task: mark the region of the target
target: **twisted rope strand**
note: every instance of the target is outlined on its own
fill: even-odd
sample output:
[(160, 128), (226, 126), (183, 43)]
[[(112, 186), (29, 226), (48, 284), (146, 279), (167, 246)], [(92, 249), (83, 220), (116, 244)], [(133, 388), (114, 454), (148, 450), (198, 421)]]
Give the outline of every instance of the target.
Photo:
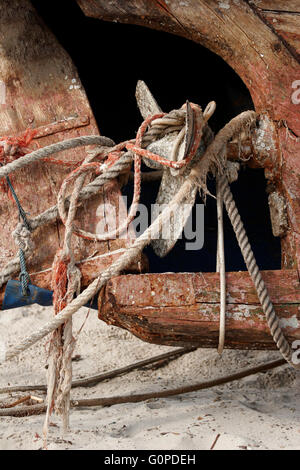
[(300, 368), (300, 365), (296, 365), (292, 361), (292, 351), (284, 335), (280, 326), (279, 321), (258, 267), (242, 221), (236, 206), (226, 177), (222, 176), (220, 179), (220, 191), (229, 217), (238, 241), (246, 265), (257, 292), (258, 297), (263, 309), (272, 337), (283, 357), (295, 368)]
[(255, 286), (267, 320), (273, 338), (285, 359), (295, 368), (300, 368), (300, 366), (291, 361), (291, 350), (281, 330), (277, 317), (258, 268), (245, 231), (233, 199), (226, 177), (223, 173), (225, 168), (224, 155), (224, 149), (228, 141), (242, 129), (249, 128), (255, 123), (256, 113), (252, 110), (241, 114), (229, 122), (217, 135), (214, 140), (208, 147), (200, 161), (195, 165), (179, 191), (169, 204), (146, 231), (142, 234), (126, 252), (104, 271), (75, 299), (69, 304), (52, 320), (19, 344), (7, 351), (5, 360), (11, 359), (26, 349), (69, 319), (78, 309), (89, 301), (106, 283), (110, 278), (119, 274), (140, 253), (150, 240), (160, 233), (163, 222), (168, 219), (174, 204), (180, 203), (192, 189), (195, 185), (207, 191), (205, 179), (209, 171), (215, 172), (217, 171), (221, 174), (220, 191), (233, 226), (248, 269)]
[(171, 202), (161, 213), (142, 235), (136, 239), (134, 243), (128, 248), (126, 252), (122, 255), (100, 274), (86, 289), (51, 320), (42, 327), (27, 338), (7, 351), (4, 361), (10, 360), (31, 346), (64, 323), (93, 297), (112, 277), (116, 276), (130, 264), (140, 254), (143, 249), (154, 237), (158, 235), (161, 230), (162, 222), (169, 219), (173, 206), (181, 202), (192, 188), (192, 181), (188, 178)]
[(9, 174), (30, 164), (40, 159), (42, 159), (56, 153), (73, 148), (90, 145), (98, 145), (111, 147), (115, 143), (109, 138), (97, 135), (90, 135), (88, 136), (82, 136), (66, 140), (52, 144), (46, 147), (41, 148), (23, 156), (16, 160), (1, 167), (0, 170), (0, 178), (8, 176)]

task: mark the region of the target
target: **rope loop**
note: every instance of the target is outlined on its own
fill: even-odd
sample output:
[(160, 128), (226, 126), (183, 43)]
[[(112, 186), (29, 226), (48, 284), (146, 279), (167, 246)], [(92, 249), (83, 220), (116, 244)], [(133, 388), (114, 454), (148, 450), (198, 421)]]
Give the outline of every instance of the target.
[[(241, 220), (231, 194), (226, 176), (226, 146), (228, 141), (245, 129), (250, 131), (250, 127), (256, 123), (257, 115), (253, 110), (241, 114), (230, 121), (217, 135), (207, 147), (201, 158), (191, 170), (182, 186), (167, 208), (139, 238), (128, 249), (126, 253), (119, 258), (94, 280), (87, 289), (58, 313), (54, 321), (23, 344), (19, 345), (13, 350), (7, 353), (7, 359), (12, 357), (64, 323), (77, 311), (79, 307), (86, 304), (111, 277), (116, 275), (135, 258), (150, 241), (153, 228), (156, 235), (160, 232), (163, 219), (169, 212), (174, 204), (184, 200), (186, 194), (196, 186), (208, 192), (205, 182), (208, 173), (211, 172), (220, 176), (220, 192), (241, 248), (246, 264), (255, 286), (273, 338), (285, 359), (295, 368), (300, 368), (291, 361), (291, 349), (282, 332), (271, 301), (261, 277)], [(149, 144), (169, 132), (177, 132), (181, 139), (183, 135), (184, 115), (187, 123), (187, 106), (183, 105), (181, 109), (168, 114), (162, 113), (150, 116), (140, 126), (135, 140), (130, 140), (113, 147), (109, 139), (92, 136), (82, 137), (46, 147), (26, 156), (26, 164), (23, 157), (0, 168), (0, 178), (25, 165), (46, 157), (52, 153), (83, 145), (105, 145), (110, 148), (100, 153), (101, 162), (83, 162), (81, 166), (73, 170), (63, 182), (58, 199), (58, 210), (63, 222), (68, 224), (68, 218), (65, 211), (66, 191), (68, 184), (77, 179), (75, 185), (77, 193), (70, 202), (74, 217), (77, 199), (85, 177), (89, 171), (94, 171), (104, 184), (106, 172), (112, 178), (129, 168), (134, 160), (134, 197), (127, 220), (113, 234), (115, 236), (128, 226), (135, 216), (141, 188), (141, 159), (144, 158), (174, 170), (178, 170), (189, 164), (197, 151), (208, 119), (214, 110), (214, 102), (208, 105), (203, 114), (200, 107), (191, 103), (193, 123), (191, 139), (187, 154), (180, 161), (167, 159), (145, 149)], [(111, 238), (113, 233), (98, 235), (88, 233), (72, 225), (70, 232), (85, 238), (102, 241)], [(21, 269), (20, 279), (28, 280), (25, 270)], [(117, 166), (126, 155), (125, 166)], [(14, 151), (12, 146), (10, 151)], [(115, 167), (115, 171), (110, 172)]]

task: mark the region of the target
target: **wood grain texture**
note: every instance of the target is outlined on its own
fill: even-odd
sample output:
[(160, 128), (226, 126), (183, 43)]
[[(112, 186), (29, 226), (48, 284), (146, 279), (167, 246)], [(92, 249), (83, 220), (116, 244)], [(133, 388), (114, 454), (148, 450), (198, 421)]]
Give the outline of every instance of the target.
[(300, 4), (298, 0), (252, 0), (252, 3), (256, 5), (256, 7), (264, 11), (278, 11), (283, 12), (281, 11), (287, 12), (287, 11), (291, 13), (300, 13)]
[[(106, 20), (137, 24), (183, 36), (206, 47), (223, 58), (237, 73), (248, 87), (257, 112), (264, 116), (270, 124), (261, 133), (261, 148), (271, 148), (272, 158), (266, 158), (265, 171), (266, 176), (278, 192), (284, 197), (288, 207), (289, 227), (285, 236), (282, 240), (283, 256), (283, 268), (297, 267), (300, 274), (300, 245), (297, 240), (300, 229), (300, 182), (299, 171), (300, 151), (297, 143), (300, 138), (300, 103), (293, 101), (292, 97), (295, 90), (292, 85), (300, 78), (300, 63), (298, 43), (298, 37), (300, 29), (300, 6), (297, 0), (287, 2), (279, 0), (258, 1), (221, 2), (217, 0), (188, 0), (184, 2), (177, 0), (168, 3), (160, 0), (133, 0), (129, 2), (123, 0), (106, 2), (105, 0), (76, 0), (86, 15), (100, 18)], [(268, 15), (281, 20), (276, 23), (268, 21)], [(275, 17), (277, 11), (280, 16)]]
[[(99, 134), (97, 125), (76, 69), (70, 58), (38, 16), (28, 0), (2, 0), (0, 9), (0, 77), (6, 88), (6, 103), (0, 105), (0, 136), (15, 135), (29, 128), (37, 129), (38, 133), (30, 148), (37, 146), (42, 147), (66, 139), (82, 135)], [(55, 204), (62, 181), (70, 171), (68, 167), (47, 163), (37, 162), (12, 174), (11, 178), (16, 192), (25, 211), (32, 218)], [(27, 264), (30, 273), (49, 269), (58, 248), (62, 246), (64, 238), (64, 228), (58, 219), (56, 222), (36, 230), (32, 235), (35, 246), (34, 254)], [(108, 203), (117, 204), (121, 190), (116, 181), (112, 181), (104, 195), (104, 188), (93, 198), (84, 202), (77, 214), (77, 223), (87, 231), (95, 232), (98, 223), (105, 219), (106, 207)], [(18, 222), (18, 213), (15, 203), (4, 194), (0, 192), (0, 224), (1, 228), (0, 249), (0, 269), (18, 252), (11, 235)], [(73, 247), (77, 261), (95, 254), (100, 255), (127, 246), (127, 240), (117, 240), (113, 242), (93, 242), (74, 237)], [(86, 148), (82, 147), (57, 154), (58, 159), (68, 161), (79, 161), (86, 157)], [(103, 268), (102, 259), (97, 257), (98, 265), (94, 264), (94, 275)], [(98, 210), (102, 205), (104, 210)]]
[[(151, 343), (188, 346), (217, 347), (219, 327), (219, 273), (166, 273), (162, 274), (129, 275), (116, 277), (110, 281), (99, 297), (99, 318), (107, 323), (127, 329), (140, 338)], [(241, 349), (277, 349), (271, 336), (253, 284), (247, 272), (232, 272), (226, 274), (227, 294), (226, 319), (226, 334), (225, 347)], [(300, 338), (300, 290), (297, 270), (286, 270), (284, 271), (266, 271), (262, 273), (276, 312), (280, 319), (284, 333), (290, 341)]]

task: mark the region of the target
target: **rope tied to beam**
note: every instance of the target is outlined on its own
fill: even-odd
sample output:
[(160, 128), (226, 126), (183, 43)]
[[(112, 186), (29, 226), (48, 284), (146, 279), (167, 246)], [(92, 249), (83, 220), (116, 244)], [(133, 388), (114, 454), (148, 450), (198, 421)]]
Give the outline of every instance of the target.
[[(81, 166), (72, 171), (63, 181), (58, 197), (58, 208), (61, 219), (66, 228), (63, 250), (57, 254), (57, 258), (54, 262), (52, 270), (53, 274), (53, 286), (54, 294), (53, 303), (55, 316), (72, 300), (76, 289), (76, 280), (75, 286), (71, 287), (71, 283), (81, 273), (76, 273), (75, 261), (71, 246), (71, 238), (73, 234), (89, 239), (103, 240), (103, 236), (87, 233), (80, 229), (75, 228), (74, 221), (76, 210), (77, 201), (87, 173), (91, 170), (98, 174), (109, 167), (122, 157), (122, 148), (132, 150), (131, 143), (125, 142), (113, 147), (108, 152), (104, 150), (97, 155), (102, 161), (107, 156), (105, 163), (91, 162), (95, 155), (88, 156)], [(44, 440), (46, 444), (50, 414), (54, 410), (63, 417), (63, 429), (68, 430), (68, 420), (70, 404), (70, 394), (72, 378), (72, 366), (71, 357), (75, 342), (72, 337), (72, 324), (71, 318), (52, 333), (50, 344), (48, 375), (47, 409), (44, 427)], [(154, 120), (165, 117), (165, 113), (149, 117), (143, 122), (138, 131), (133, 152), (134, 166), (134, 192), (133, 201), (126, 221), (116, 230), (112, 233), (106, 234), (105, 239), (114, 238), (126, 228), (135, 217), (140, 196), (141, 184), (141, 167), (142, 139), (148, 127)], [(200, 144), (203, 124), (201, 108), (193, 104), (193, 110), (197, 116), (195, 125), (196, 137), (185, 160), (177, 164), (152, 153), (147, 157), (164, 165), (176, 168), (181, 168), (190, 162)], [(65, 195), (67, 186), (72, 180), (76, 180), (71, 197), (68, 215), (65, 211)], [(159, 127), (165, 128), (165, 124), (162, 119), (163, 125), (159, 121)]]
[[(218, 176), (220, 196), (223, 200), (240, 245), (243, 256), (258, 293), (273, 338), (285, 359), (295, 368), (300, 367), (293, 362), (291, 349), (284, 337), (270, 299), (260, 277), (253, 253), (245, 235), (242, 222), (239, 217), (231, 195), (226, 174), (227, 168), (225, 149), (228, 141), (242, 130), (249, 129), (255, 125), (257, 115), (253, 110), (243, 113), (230, 121), (217, 135), (213, 141), (209, 144), (202, 157), (192, 168), (180, 189), (173, 199), (148, 228), (122, 255), (107, 268), (80, 294), (73, 299), (75, 288), (70, 296), (64, 287), (60, 302), (68, 296), (67, 304), (61, 303), (53, 319), (21, 343), (7, 351), (6, 360), (13, 358), (49, 333), (59, 328), (71, 319), (73, 314), (90, 300), (112, 277), (117, 275), (129, 265), (152, 239), (160, 234), (164, 222), (168, 219), (173, 207), (184, 200), (186, 196), (195, 186), (207, 193), (206, 180), (209, 171)], [(92, 136), (62, 142), (58, 148), (57, 144), (33, 152), (33, 158), (27, 155), (27, 165), (54, 151), (59, 151), (74, 146), (100, 143), (108, 148), (99, 152), (100, 162), (92, 162), (86, 159), (81, 166), (72, 171), (64, 181), (58, 199), (57, 208), (51, 208), (50, 213), (42, 218), (37, 217), (32, 225), (35, 228), (49, 222), (57, 210), (66, 226), (66, 236), (64, 244), (64, 257), (67, 253), (71, 258), (62, 257), (59, 261), (65, 263), (64, 268), (73, 264), (68, 246), (72, 234), (83, 235), (73, 223), (80, 194), (84, 194), (83, 185), (86, 174), (92, 170), (97, 174), (97, 187), (103, 185), (107, 177), (111, 179), (125, 171), (129, 171), (133, 159), (134, 160), (135, 176), (135, 204), (140, 193), (140, 172), (141, 158), (145, 158), (158, 164), (178, 170), (184, 166), (191, 160), (199, 145), (206, 121), (201, 112), (201, 108), (194, 105), (193, 111), (197, 122), (194, 141), (185, 160), (179, 162), (167, 160), (160, 156), (148, 151), (144, 148), (149, 140), (165, 133), (170, 127), (179, 134), (182, 128), (182, 110), (172, 116), (163, 114), (151, 116), (145, 120), (140, 127), (135, 141), (131, 140), (113, 147), (109, 139)], [(18, 162), (24, 166), (24, 157), (17, 160), (0, 169), (0, 175), (6, 175), (21, 166), (11, 166)], [(73, 192), (69, 201), (69, 211), (67, 216), (65, 209), (66, 203), (65, 191), (68, 184), (75, 180)], [(59, 276), (59, 281), (65, 278), (65, 268)], [(134, 212), (132, 209), (126, 224)], [(69, 398), (69, 389), (65, 396)], [(163, 124), (167, 124), (163, 129)]]

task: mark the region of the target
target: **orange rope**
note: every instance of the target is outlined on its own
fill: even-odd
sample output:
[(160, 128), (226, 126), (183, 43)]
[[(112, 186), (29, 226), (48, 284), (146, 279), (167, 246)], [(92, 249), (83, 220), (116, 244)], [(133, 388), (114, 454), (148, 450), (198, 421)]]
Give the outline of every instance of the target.
[[(0, 142), (4, 142), (4, 145), (0, 146), (0, 164), (4, 165), (26, 154), (25, 150), (31, 142), (37, 132), (36, 130), (28, 129), (20, 135), (11, 137), (7, 136), (0, 137)], [(7, 193), (8, 197), (11, 199), (13, 199), (11, 194), (9, 190), (9, 186), (5, 178), (0, 178), (0, 191)], [(9, 147), (8, 152), (5, 147), (5, 143)], [(10, 178), (12, 183), (14, 178)]]
[(70, 258), (61, 259), (58, 252), (52, 268), (52, 281), (53, 297), (53, 301), (54, 311), (55, 315), (61, 311), (62, 309), (66, 307), (67, 303), (66, 297), (68, 280), (67, 275), (67, 270)]
[[(147, 150), (142, 147), (142, 143), (143, 137), (147, 129), (155, 119), (163, 118), (167, 113), (161, 113), (149, 116), (145, 119), (139, 128), (135, 140), (129, 140), (120, 143), (104, 153), (98, 156), (103, 160), (107, 154), (107, 158), (104, 162), (105, 167), (108, 168), (118, 161), (124, 153), (124, 147), (134, 153), (134, 192), (132, 206), (137, 208), (139, 202), (141, 189), (141, 158), (145, 157), (157, 162), (166, 167), (177, 169), (183, 168), (192, 160), (200, 144), (202, 135), (203, 125), (201, 108), (197, 104), (190, 103), (194, 116), (195, 121), (193, 142), (188, 154), (183, 160), (178, 162), (169, 160)], [(101, 168), (103, 162), (95, 162), (82, 165), (71, 172), (63, 181), (62, 186), (66, 185), (87, 171), (94, 170), (97, 174), (101, 174), (103, 170)], [(90, 235), (78, 232), (75, 227), (73, 233), (79, 237), (90, 240), (95, 240)], [(135, 216), (135, 210), (127, 220), (127, 228)], [(65, 224), (66, 220), (61, 216), (61, 221)]]

